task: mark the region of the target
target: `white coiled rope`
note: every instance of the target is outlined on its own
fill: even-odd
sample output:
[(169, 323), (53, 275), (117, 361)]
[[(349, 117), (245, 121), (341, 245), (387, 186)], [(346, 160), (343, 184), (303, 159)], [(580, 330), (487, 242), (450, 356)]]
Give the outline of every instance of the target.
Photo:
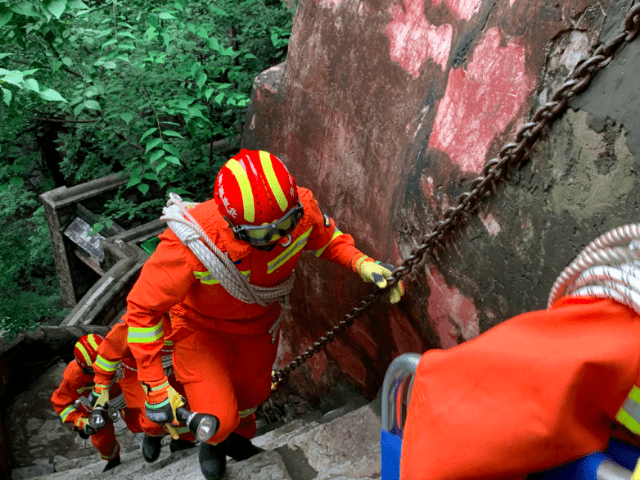
[(629, 224), (614, 229), (602, 235), (588, 245), (557, 278), (551, 290), (548, 301), (548, 308), (560, 297), (567, 295), (572, 296), (590, 296), (600, 298), (609, 298), (632, 308), (640, 315), (640, 224)]
[(178, 238), (189, 248), (206, 267), (210, 273), (231, 295), (245, 303), (267, 306), (277, 301), (281, 303), (284, 308), (289, 308), (289, 294), (293, 286), (294, 278), (293, 273), (279, 285), (272, 287), (263, 287), (251, 285), (244, 275), (235, 267), (228, 255), (221, 252), (187, 210), (181, 198), (176, 193), (170, 193), (170, 197), (165, 208), (161, 220), (165, 221)]

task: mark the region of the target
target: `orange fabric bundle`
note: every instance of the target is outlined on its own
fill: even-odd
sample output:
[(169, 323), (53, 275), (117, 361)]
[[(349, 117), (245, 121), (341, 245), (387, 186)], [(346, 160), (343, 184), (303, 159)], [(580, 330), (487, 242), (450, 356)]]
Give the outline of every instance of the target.
[(552, 468), (606, 448), (614, 426), (615, 416), (638, 378), (640, 366), (640, 319), (633, 310), (611, 300), (566, 297), (557, 301), (550, 309), (522, 314), (506, 321), (473, 340), (445, 351), (432, 349), (422, 356), (416, 374), (404, 433), (400, 476), (402, 480), (497, 479), (524, 478), (527, 474)]

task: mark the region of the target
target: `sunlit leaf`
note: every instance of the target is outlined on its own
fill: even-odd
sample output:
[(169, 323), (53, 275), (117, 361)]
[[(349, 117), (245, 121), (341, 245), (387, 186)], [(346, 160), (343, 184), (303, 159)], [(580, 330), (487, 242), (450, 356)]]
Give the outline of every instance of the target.
[(201, 73), (196, 80), (196, 85), (197, 83), (198, 88), (202, 88), (202, 87), (205, 83), (207, 79), (207, 77), (206, 73)]
[(168, 152), (177, 157), (180, 157), (180, 154), (178, 150), (173, 145), (169, 144), (164, 144), (163, 147), (164, 150)]
[(149, 185), (142, 183), (140, 183), (137, 187), (142, 193), (144, 196), (149, 190)]
[(167, 136), (175, 137), (184, 138), (181, 134), (172, 130), (164, 130), (162, 133)]
[(127, 123), (127, 126), (130, 123), (133, 118), (133, 116), (132, 114), (127, 112), (120, 115), (120, 118)]
[(151, 127), (153, 128), (148, 129), (141, 137), (139, 142), (142, 144), (145, 138), (149, 135), (155, 132), (158, 129), (155, 127)]
[(55, 19), (60, 19), (60, 17), (64, 12), (67, 5), (67, 0), (51, 0), (47, 5), (47, 10), (57, 18)]
[(39, 87), (38, 83), (35, 79), (29, 78), (31, 79), (25, 79), (24, 81), (24, 85), (26, 89), (36, 92), (39, 92)]
[(12, 92), (8, 89), (4, 88), (3, 90), (2, 88), (3, 94), (3, 100), (6, 105), (9, 106), (12, 99)]
[(0, 14), (0, 27), (1, 27), (9, 23), (13, 16), (13, 12), (9, 10), (2, 14)]
[(97, 101), (93, 100), (88, 100), (84, 102), (84, 104), (86, 108), (95, 110), (99, 110), (101, 109), (100, 105)]
[(9, 181), (10, 184), (18, 187), (22, 187), (24, 183), (24, 179), (20, 177), (12, 177)]
[(67, 102), (58, 92), (52, 89), (46, 89), (44, 90), (39, 92), (41, 98), (48, 101), (56, 101)]
[(9, 7), (12, 11), (21, 15), (38, 17), (39, 15), (32, 4), (29, 0), (24, 0), (17, 3), (13, 4)]
[(157, 146), (162, 143), (162, 139), (156, 137), (149, 141), (146, 146), (145, 154), (149, 152), (149, 151)]
[(160, 149), (158, 149), (151, 154), (149, 162), (152, 163), (156, 161), (160, 158), (165, 154), (165, 151)]

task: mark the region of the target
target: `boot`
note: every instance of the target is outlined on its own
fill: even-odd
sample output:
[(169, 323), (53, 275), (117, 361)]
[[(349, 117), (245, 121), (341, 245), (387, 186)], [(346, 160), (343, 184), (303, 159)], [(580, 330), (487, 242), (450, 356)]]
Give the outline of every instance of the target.
[(195, 446), (194, 442), (188, 440), (172, 439), (169, 445), (171, 454), (172, 453), (174, 453), (178, 451), (185, 450), (191, 448)]
[(202, 473), (206, 480), (219, 480), (223, 478), (226, 470), (226, 457), (223, 445), (212, 445), (205, 443), (200, 444), (199, 459)]
[(105, 467), (102, 472), (106, 472), (120, 465), (121, 464), (121, 460), (119, 455), (113, 459), (108, 461)]
[(150, 463), (158, 459), (161, 449), (161, 444), (162, 436), (149, 436), (145, 434), (143, 442), (141, 447), (142, 455), (146, 462)]
[(237, 461), (245, 460), (265, 450), (252, 444), (251, 440), (239, 434), (232, 432), (225, 441), (226, 447), (226, 454)]

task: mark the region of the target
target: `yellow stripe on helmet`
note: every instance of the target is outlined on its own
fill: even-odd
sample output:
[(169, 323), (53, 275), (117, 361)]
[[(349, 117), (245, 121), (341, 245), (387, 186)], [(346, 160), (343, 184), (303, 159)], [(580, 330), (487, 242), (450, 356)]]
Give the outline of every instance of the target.
[(88, 340), (89, 344), (95, 349), (96, 352), (98, 349), (98, 345), (96, 341), (95, 340), (95, 335), (93, 334), (89, 334), (88, 336)]
[(230, 159), (226, 165), (234, 176), (239, 186), (241, 192), (243, 203), (244, 218), (248, 222), (253, 222), (255, 219), (255, 208), (252, 190), (247, 174), (238, 161), (234, 159)]
[(87, 366), (91, 366), (92, 362), (90, 357), (84, 346), (79, 342), (77, 344), (76, 342), (76, 347), (81, 353), (85, 360), (85, 362)]
[(259, 151), (261, 163), (265, 176), (270, 187), (282, 212), (286, 212), (288, 205), (288, 201), (279, 183), (273, 167), (273, 163), (271, 159), (271, 155), (267, 152), (263, 151)]

